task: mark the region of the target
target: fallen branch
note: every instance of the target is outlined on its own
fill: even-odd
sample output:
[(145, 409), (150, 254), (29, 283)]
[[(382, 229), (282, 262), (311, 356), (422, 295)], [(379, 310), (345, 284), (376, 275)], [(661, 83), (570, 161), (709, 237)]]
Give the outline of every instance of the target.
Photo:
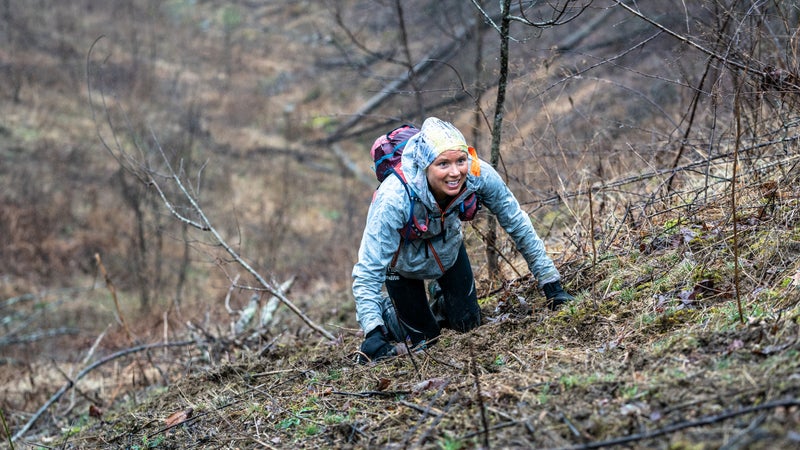
[(763, 410), (781, 407), (800, 406), (800, 399), (790, 398), (765, 403), (744, 408), (735, 411), (731, 411), (714, 416), (709, 416), (693, 421), (680, 422), (654, 431), (626, 436), (603, 441), (598, 441), (585, 444), (568, 447), (563, 447), (556, 450), (582, 450), (599, 448), (625, 444), (632, 442), (650, 439), (684, 429), (699, 426), (708, 425), (742, 415)]
[(351, 396), (364, 398), (371, 397), (392, 397), (400, 395), (407, 395), (413, 393), (410, 391), (369, 391), (355, 392), (335, 391), (331, 391), (330, 394), (345, 396)]
[[(276, 297), (311, 328), (330, 340), (336, 340), (332, 334), (313, 321), (290, 300), (285, 295), (283, 291), (268, 281), (238, 254), (236, 250), (225, 240), (211, 222), (193, 195), (186, 186), (178, 173), (172, 167), (160, 144), (155, 145), (169, 171), (170, 177), (199, 218), (199, 223), (184, 216), (174, 208), (159, 184), (152, 174), (148, 174), (150, 183), (156, 190), (174, 217), (182, 222), (204, 231), (211, 233), (218, 245), (224, 249), (234, 260), (238, 264), (254, 277), (266, 290)], [(158, 142), (154, 135), (154, 140)]]
[(490, 448), (489, 439), (489, 433), (490, 431), (486, 414), (486, 408), (483, 400), (483, 396), (481, 390), (480, 379), (474, 353), (474, 349), (471, 342), (469, 346), (470, 364), (471, 372), (473, 376), (476, 392), (476, 396), (480, 409), (481, 422), (483, 427), (482, 431), (484, 447), (488, 449)]
[(17, 344), (25, 343), (29, 343), (45, 339), (63, 335), (72, 335), (77, 334), (81, 331), (76, 328), (62, 327), (60, 328), (43, 330), (33, 333), (16, 337), (12, 337), (0, 339), (0, 347)]
[(131, 354), (156, 348), (175, 347), (190, 345), (196, 341), (181, 341), (183, 342), (166, 343), (146, 344), (119, 351), (103, 358), (86, 367), (77, 374), (75, 378), (70, 380), (43, 405), (36, 412), (22, 428), (15, 433), (11, 440), (12, 442), (17, 440), (23, 436), (33, 425), (45, 411), (57, 401), (81, 379), (95, 369), (107, 363), (124, 356)]

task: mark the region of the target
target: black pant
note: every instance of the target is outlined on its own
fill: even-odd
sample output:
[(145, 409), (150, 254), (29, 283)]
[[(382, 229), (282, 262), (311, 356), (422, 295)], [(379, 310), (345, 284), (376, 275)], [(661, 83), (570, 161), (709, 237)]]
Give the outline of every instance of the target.
[(439, 336), (442, 327), (462, 332), (468, 331), (480, 325), (481, 320), (473, 274), (465, 246), (461, 245), (455, 264), (437, 280), (443, 294), (433, 307), (443, 320), (438, 321), (430, 307), (425, 289), (424, 280), (406, 278), (393, 271), (388, 272), (386, 279), (386, 288), (393, 302), (398, 318), (410, 337), (413, 345), (424, 341), (430, 341)]

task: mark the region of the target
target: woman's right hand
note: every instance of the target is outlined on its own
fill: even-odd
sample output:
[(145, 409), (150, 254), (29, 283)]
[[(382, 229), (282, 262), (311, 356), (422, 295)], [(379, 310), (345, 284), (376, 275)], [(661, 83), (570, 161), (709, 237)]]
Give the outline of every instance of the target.
[(387, 333), (384, 326), (379, 326), (368, 333), (360, 348), (362, 354), (368, 358), (359, 357), (359, 362), (364, 364), (370, 361), (376, 361), (398, 355), (395, 347), (390, 343), (386, 337)]

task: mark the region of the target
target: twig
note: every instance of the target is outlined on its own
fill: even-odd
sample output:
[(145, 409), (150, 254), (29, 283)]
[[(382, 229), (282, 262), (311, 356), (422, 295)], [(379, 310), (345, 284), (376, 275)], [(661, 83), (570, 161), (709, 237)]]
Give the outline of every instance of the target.
[(745, 323), (740, 292), (740, 274), (739, 249), (737, 208), (736, 197), (737, 191), (736, 187), (737, 183), (738, 158), (741, 139), (743, 134), (741, 122), (741, 103), (740, 86), (737, 86), (734, 101), (734, 108), (735, 128), (736, 138), (734, 144), (732, 167), (732, 174), (730, 194), (732, 222), (733, 226), (733, 234), (732, 238), (734, 266), (734, 292), (741, 325)]
[(235, 288), (240, 276), (238, 273), (233, 280), (232, 280), (226, 295), (224, 303), (226, 310), (230, 315), (234, 315), (235, 311), (231, 308), (230, 304), (230, 300), (232, 293)]
[(346, 396), (363, 397), (361, 398), (374, 397), (391, 397), (399, 395), (407, 395), (411, 393), (411, 391), (367, 391), (357, 392), (335, 391), (330, 391), (331, 394)]
[(415, 410), (426, 415), (429, 408), (424, 408), (414, 403), (404, 400), (400, 400), (399, 403), (410, 408)]
[(472, 374), (474, 379), (478, 404), (479, 404), (483, 429), (482, 434), (483, 434), (484, 446), (486, 449), (490, 449), (489, 438), (489, 433), (488, 420), (486, 416), (486, 408), (482, 396), (479, 376), (472, 343), (470, 342), (469, 348), (471, 367)]
[(64, 327), (60, 328), (43, 330), (33, 333), (16, 337), (13, 337), (0, 339), (0, 347), (24, 343), (29, 343), (45, 339), (63, 335), (72, 335), (77, 334), (81, 331), (76, 328)]
[(760, 70), (756, 70), (748, 64), (744, 64), (738, 61), (733, 60), (725, 55), (719, 54), (710, 49), (704, 47), (691, 39), (668, 28), (629, 6), (620, 0), (614, 0), (616, 4), (648, 23), (684, 43), (717, 60), (735, 69), (737, 69), (749, 74), (753, 74), (761, 77), (765, 77), (766, 73)]
[(110, 292), (113, 299), (117, 314), (117, 316), (122, 324), (131, 343), (135, 341), (132, 333), (121, 311), (117, 294), (116, 295), (116, 290), (110, 277), (106, 269), (103, 264), (99, 253), (95, 253), (94, 257), (97, 263), (99, 269), (105, 281), (106, 285)]
[(82, 364), (87, 364), (93, 355), (102, 340), (111, 326), (112, 325), (108, 325), (104, 331), (98, 336), (82, 361)]
[(165, 344), (164, 343), (146, 344), (119, 351), (103, 358), (86, 367), (77, 374), (73, 380), (70, 380), (43, 405), (37, 411), (21, 429), (11, 438), (12, 442), (17, 440), (24, 435), (39, 418), (50, 406), (61, 398), (67, 391), (73, 387), (75, 383), (81, 379), (94, 369), (116, 359), (130, 354), (148, 350), (155, 348), (184, 346), (193, 344), (196, 341), (184, 341)]
[(559, 412), (559, 417), (568, 427), (572, 433), (575, 437), (579, 438), (581, 437), (581, 433), (568, 417), (563, 412)]
[(800, 406), (800, 399), (789, 398), (752, 406), (714, 416), (709, 416), (693, 421), (682, 422), (656, 430), (650, 432), (631, 435), (603, 441), (598, 441), (580, 445), (560, 448), (556, 450), (581, 450), (615, 446), (653, 438), (678, 431), (684, 429), (699, 426), (708, 425), (735, 417), (741, 415), (768, 409), (793, 406)]
[[(403, 448), (407, 447), (410, 440), (414, 433), (429, 415), (435, 403), (441, 396), (449, 383), (449, 380), (441, 385), (437, 392), (430, 401), (425, 409), (417, 420), (416, 424), (407, 431), (403, 440)], [(444, 415), (452, 401), (452, 396), (445, 409), (437, 414), (437, 418)], [(423, 438), (419, 438), (417, 448), (423, 442)], [(427, 431), (423, 436), (427, 434)]]
[[(701, 160), (688, 163), (682, 166), (670, 169), (658, 169), (608, 182), (601, 183), (601, 185), (569, 192), (558, 193), (547, 198), (538, 200), (533, 200), (519, 203), (524, 206), (534, 204), (538, 205), (534, 209), (541, 208), (548, 205), (557, 204), (567, 199), (587, 195), (590, 189), (597, 191), (604, 191), (662, 176), (669, 175), (676, 172), (687, 171), (698, 168), (702, 168), (714, 161), (723, 160), (733, 157), (733, 152), (728, 152), (706, 157)], [(738, 158), (744, 154), (781, 144), (786, 145), (800, 141), (800, 134), (789, 136), (767, 141), (761, 141), (744, 148), (740, 148)], [(792, 157), (786, 159), (792, 159)]]
[(526, 422), (518, 420), (513, 420), (507, 422), (499, 423), (489, 428), (485, 431), (484, 430), (480, 430), (472, 432), (459, 436), (458, 440), (466, 440), (477, 436), (481, 434), (487, 434), (486, 431), (495, 431), (501, 429), (510, 427), (515, 426), (521, 423), (524, 423), (527, 429), (530, 425)]
[[(5, 415), (2, 409), (0, 409), (0, 424), (2, 425), (2, 429), (5, 435), (8, 436), (10, 435), (10, 431), (7, 422), (6, 423)], [(10, 450), (14, 450), (14, 448), (13, 441), (10, 440), (8, 441)]]
[(751, 435), (766, 419), (767, 413), (762, 413), (751, 422), (748, 427), (738, 433), (727, 440), (718, 450), (729, 450), (739, 448), (738, 444), (743, 438)]
[[(170, 210), (173, 216), (186, 223), (196, 226), (200, 225), (201, 230), (211, 233), (217, 243), (221, 247), (243, 268), (249, 273), (269, 292), (276, 297), (312, 329), (331, 341), (336, 340), (333, 335), (312, 320), (290, 300), (286, 296), (279, 288), (270, 283), (248, 263), (237, 252), (222, 236), (212, 224), (195, 197), (186, 186), (180, 176), (171, 165), (168, 157), (158, 142), (156, 136), (152, 136), (157, 143), (156, 147), (165, 165), (168, 169), (172, 180), (183, 195), (184, 199), (189, 202), (192, 209), (200, 218), (200, 222), (192, 221), (182, 215), (172, 207)], [(150, 181), (159, 192), (165, 204), (169, 205), (169, 201), (151, 174)]]
[(430, 434), (431, 430), (435, 429), (436, 427), (447, 412), (449, 411), (452, 404), (459, 396), (457, 392), (452, 394), (449, 398), (447, 403), (442, 411), (436, 416), (434, 420), (428, 428), (419, 438), (417, 442), (416, 448), (421, 448), (423, 444)]

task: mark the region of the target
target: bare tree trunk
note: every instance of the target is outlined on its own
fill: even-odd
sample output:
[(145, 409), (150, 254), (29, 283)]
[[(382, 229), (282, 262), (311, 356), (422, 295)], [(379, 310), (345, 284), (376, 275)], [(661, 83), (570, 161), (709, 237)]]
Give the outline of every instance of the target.
[[(500, 70), (492, 133), (491, 157), (490, 162), (497, 169), (500, 159), (500, 145), (502, 133), (502, 125), (504, 113), (504, 107), (508, 78), (509, 51), (510, 15), (511, 0), (503, 0), (502, 4), (500, 36)], [(497, 234), (497, 224), (494, 216), (489, 216), (486, 235), (486, 253), (488, 274), (491, 281), (499, 278), (499, 256), (496, 248)]]
[(418, 84), (414, 65), (408, 41), (407, 28), (405, 23), (403, 10), (401, 0), (395, 0), (395, 8), (398, 18), (401, 37), (401, 44), (408, 71), (410, 83), (414, 92), (414, 96), (417, 106), (417, 116), (421, 122), (425, 117), (425, 111), (424, 102), (422, 96), (422, 91)]
[[(482, 79), (483, 69), (483, 40), (481, 35), (482, 21), (482, 16), (480, 11), (476, 11), (476, 18), (473, 29), (473, 33), (475, 37), (475, 51), (476, 55), (474, 63), (475, 79), (475, 107), (473, 115), (473, 123), (472, 142), (476, 143), (479, 141), (481, 134), (480, 132), (483, 115), (480, 105), (484, 94), (486, 90)], [(482, 7), (482, 0), (478, 3)]]
[(118, 177), (121, 188), (123, 198), (134, 214), (135, 220), (135, 233), (131, 238), (131, 254), (133, 258), (133, 266), (132, 271), (135, 278), (140, 297), (140, 302), (139, 306), (141, 310), (145, 310), (149, 307), (150, 301), (149, 289), (150, 281), (146, 275), (147, 267), (147, 257), (148, 247), (145, 235), (145, 222), (144, 213), (142, 207), (142, 193), (126, 180), (127, 174), (121, 166), (118, 172)]

